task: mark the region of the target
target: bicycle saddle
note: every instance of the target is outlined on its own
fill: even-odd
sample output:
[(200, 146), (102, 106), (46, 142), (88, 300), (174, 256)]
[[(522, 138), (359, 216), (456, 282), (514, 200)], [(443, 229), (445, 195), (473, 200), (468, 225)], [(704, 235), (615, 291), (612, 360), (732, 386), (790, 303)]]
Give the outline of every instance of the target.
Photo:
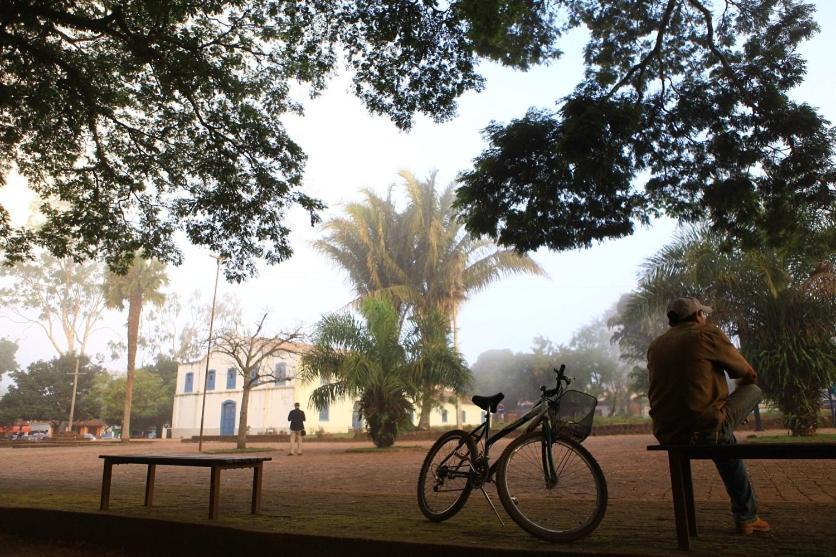
[(484, 396), (474, 395), (471, 400), (476, 405), (483, 410), (488, 411), (488, 410), (492, 413), (496, 413), (498, 403), (504, 399), (504, 393), (498, 393), (491, 396)]

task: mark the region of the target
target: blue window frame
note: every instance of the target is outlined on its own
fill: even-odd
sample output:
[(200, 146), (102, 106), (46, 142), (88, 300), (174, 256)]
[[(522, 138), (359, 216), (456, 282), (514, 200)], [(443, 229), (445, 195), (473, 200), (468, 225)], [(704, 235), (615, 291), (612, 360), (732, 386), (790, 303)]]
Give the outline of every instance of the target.
[(216, 371), (214, 369), (210, 369), (208, 372), (207, 379), (207, 390), (214, 390), (215, 388)]
[(193, 383), (194, 375), (192, 372), (188, 372), (185, 376), (184, 393), (191, 393), (193, 390)]
[(442, 423), (447, 423), (448, 421), (448, 412), (445, 408), (443, 411), (442, 409), (441, 415)]
[(236, 376), (237, 374), (235, 368), (229, 368), (227, 371), (226, 389), (236, 389)]
[(329, 413), (330, 409), (329, 405), (327, 405), (319, 411), (319, 421), (329, 421)]

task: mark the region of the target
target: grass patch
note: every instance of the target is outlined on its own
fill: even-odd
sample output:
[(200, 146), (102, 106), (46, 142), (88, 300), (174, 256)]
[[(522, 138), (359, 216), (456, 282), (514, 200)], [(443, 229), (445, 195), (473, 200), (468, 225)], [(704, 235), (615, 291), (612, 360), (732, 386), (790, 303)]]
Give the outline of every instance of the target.
[(277, 450), (274, 448), (252, 447), (247, 447), (242, 449), (234, 448), (228, 448), (214, 449), (204, 450), (203, 453), (214, 454), (229, 454), (244, 453), (267, 452), (271, 452)]
[(393, 446), (380, 448), (376, 447), (363, 447), (346, 449), (346, 453), (381, 453), (394, 452), (402, 450), (425, 450), (425, 448), (417, 445), (397, 445)]
[(608, 417), (595, 415), (593, 422), (593, 426), (618, 425), (643, 425), (651, 422), (650, 418), (648, 418), (637, 416), (616, 416)]
[(752, 443), (785, 443), (789, 442), (796, 443), (836, 443), (836, 434), (817, 434), (809, 436), (774, 435), (765, 435), (763, 436), (755, 434), (747, 436), (747, 440)]

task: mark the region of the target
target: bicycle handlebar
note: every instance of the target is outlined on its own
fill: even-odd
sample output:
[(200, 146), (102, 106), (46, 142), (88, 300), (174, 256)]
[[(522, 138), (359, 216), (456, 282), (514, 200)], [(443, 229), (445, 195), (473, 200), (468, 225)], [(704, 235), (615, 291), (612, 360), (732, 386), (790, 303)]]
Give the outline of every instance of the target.
[(545, 386), (541, 386), (541, 391), (543, 394), (543, 396), (549, 397), (558, 394), (562, 388), (561, 383), (565, 383), (567, 386), (571, 383), (571, 379), (565, 376), (565, 370), (566, 366), (565, 364), (561, 364), (560, 368), (552, 370), (557, 374), (556, 388), (547, 390)]

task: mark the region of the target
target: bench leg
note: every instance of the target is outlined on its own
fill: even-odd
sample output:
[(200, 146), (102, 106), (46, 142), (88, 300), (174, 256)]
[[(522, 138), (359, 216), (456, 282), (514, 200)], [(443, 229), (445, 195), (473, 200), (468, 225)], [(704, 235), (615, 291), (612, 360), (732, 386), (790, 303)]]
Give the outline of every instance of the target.
[(698, 533), (696, 521), (696, 517), (693, 488), (691, 469), (691, 459), (684, 456), (681, 460), (683, 487), (685, 498), (685, 507), (687, 519), (687, 523), (690, 537), (697, 537)]
[(101, 493), (100, 510), (107, 510), (109, 506), (109, 502), (112, 474), (112, 468), (113, 464), (107, 460), (105, 460), (104, 465), (103, 472)]
[(153, 502), (153, 498), (155, 485), (155, 476), (156, 464), (149, 464), (147, 471), (146, 483), (145, 500), (145, 506), (152, 506)]
[(218, 513), (218, 509), (220, 486), (220, 468), (216, 466), (211, 466), (210, 487), (209, 510), (209, 520), (215, 519)]
[(690, 549), (690, 541), (687, 506), (687, 498), (684, 485), (684, 474), (683, 461), (688, 459), (675, 451), (668, 451), (671, 480), (674, 511), (678, 543), (679, 549)]
[(260, 511), (261, 503), (262, 484), (263, 472), (263, 463), (257, 463), (253, 469), (253, 483), (252, 492), (251, 513), (256, 514)]

